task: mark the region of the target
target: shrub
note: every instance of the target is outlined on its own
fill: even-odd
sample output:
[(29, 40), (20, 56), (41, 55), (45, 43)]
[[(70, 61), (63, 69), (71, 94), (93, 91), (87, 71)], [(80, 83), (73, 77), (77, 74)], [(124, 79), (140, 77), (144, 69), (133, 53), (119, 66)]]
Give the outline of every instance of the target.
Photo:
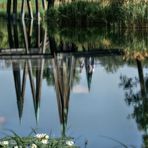
[(124, 0), (112, 0), (109, 5), (103, 6), (102, 7), (101, 3), (95, 2), (87, 2), (81, 1), (69, 3), (66, 3), (61, 5), (57, 8), (50, 8), (47, 13), (50, 20), (55, 20), (59, 25), (63, 26), (67, 25), (74, 26), (97, 26), (101, 24), (107, 24), (111, 25), (112, 23), (115, 24), (126, 24), (127, 26), (133, 24), (139, 25), (140, 24), (141, 26), (148, 23), (148, 2), (134, 3), (130, 2), (126, 4), (125, 4)]

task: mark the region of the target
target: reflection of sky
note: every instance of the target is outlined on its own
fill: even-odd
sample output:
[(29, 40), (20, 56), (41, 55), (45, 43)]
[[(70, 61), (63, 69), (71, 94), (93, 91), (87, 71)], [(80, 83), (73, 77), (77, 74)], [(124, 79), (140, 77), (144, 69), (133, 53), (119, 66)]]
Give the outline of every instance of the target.
[[(128, 114), (133, 111), (125, 105), (124, 98), (123, 90), (118, 88), (120, 82), (119, 77), (121, 73), (126, 74), (129, 76), (133, 76), (133, 74), (138, 72), (134, 69), (125, 67), (121, 69), (119, 69), (117, 73), (113, 74), (107, 74), (102, 67), (97, 67), (93, 76), (92, 85), (90, 94), (82, 95), (84, 94), (73, 94), (71, 98), (70, 115), (72, 114), (74, 116), (70, 116), (69, 122), (70, 122), (72, 128), (76, 133), (78, 130), (79, 134), (89, 139), (88, 140), (92, 145), (89, 147), (95, 147), (95, 145), (99, 145), (101, 147), (112, 147), (118, 145), (118, 144), (107, 139), (101, 138), (101, 135), (108, 136), (113, 138), (126, 144), (132, 144), (136, 146), (140, 147), (141, 141), (140, 135), (137, 130), (137, 127), (135, 123), (132, 119), (130, 120), (127, 119)], [(86, 79), (84, 75), (84, 76), (80, 83), (86, 83)]]
[[(141, 144), (141, 136), (137, 129), (137, 125), (133, 119), (128, 120), (127, 118), (128, 114), (132, 113), (132, 109), (127, 106), (124, 100), (124, 93), (122, 88), (118, 88), (120, 82), (119, 78), (121, 74), (125, 74), (128, 76), (137, 76), (137, 71), (136, 69), (125, 66), (121, 68), (114, 74), (105, 72), (104, 68), (99, 65), (95, 67), (95, 71), (93, 75), (91, 87), (91, 91), (86, 93), (78, 93), (72, 90), (70, 101), (69, 111), (68, 126), (69, 128), (68, 133), (73, 136), (77, 137), (82, 136), (76, 141), (82, 143), (84, 139), (88, 139), (88, 147), (94, 147), (98, 146), (102, 148), (107, 148), (119, 145), (119, 144), (108, 139), (102, 138), (101, 135), (111, 137), (117, 140), (122, 142), (127, 145), (134, 145), (139, 148)], [(16, 98), (13, 79), (12, 71), (0, 71), (0, 97), (1, 101), (0, 106), (0, 116), (6, 117), (6, 123), (5, 127), (13, 130), (20, 134), (27, 135), (31, 130), (31, 128), (38, 127), (39, 131), (49, 133), (51, 132), (56, 135), (60, 135), (60, 124), (58, 114), (57, 104), (56, 99), (56, 95), (53, 87), (47, 85), (45, 81), (43, 81), (42, 88), (42, 92), (40, 110), (40, 119), (38, 125), (34, 122), (36, 122), (34, 114), (33, 104), (30, 86), (28, 78), (27, 79), (27, 84), (25, 97), (23, 117), (21, 125), (19, 124), (18, 111), (17, 112)], [(87, 83), (86, 79), (85, 70), (83, 70), (81, 75), (81, 79), (79, 84), (73, 87), (78, 88), (84, 89), (82, 92), (87, 90)]]

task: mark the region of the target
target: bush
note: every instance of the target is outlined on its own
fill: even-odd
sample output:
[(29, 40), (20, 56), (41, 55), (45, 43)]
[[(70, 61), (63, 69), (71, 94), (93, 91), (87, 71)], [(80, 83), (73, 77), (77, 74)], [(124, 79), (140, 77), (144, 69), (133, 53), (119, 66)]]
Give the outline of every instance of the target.
[(64, 26), (93, 26), (97, 26), (101, 24), (110, 24), (108, 25), (115, 24), (124, 24), (129, 25), (134, 24), (139, 25), (139, 24), (143, 25), (148, 23), (148, 3), (146, 2), (142, 3), (134, 3), (130, 2), (127, 4), (124, 3), (124, 0), (112, 0), (109, 5), (103, 6), (100, 3), (96, 2), (87, 2), (81, 1), (69, 3), (67, 3), (60, 5), (57, 9), (53, 7), (49, 9), (47, 14), (51, 22), (51, 20), (55, 20), (59, 25)]
[(107, 21), (115, 23), (113, 22), (118, 22), (116, 23), (120, 22), (124, 22), (127, 14), (125, 13), (127, 13), (125, 9), (124, 8), (123, 4), (118, 3), (120, 2), (115, 2), (113, 1), (109, 6), (106, 13), (107, 17)]
[[(80, 1), (78, 2), (73, 2), (69, 4), (64, 4), (59, 6), (58, 11), (57, 21), (59, 24), (66, 25), (71, 25), (75, 24), (80, 26), (84, 26), (92, 24), (105, 23), (105, 19), (104, 14), (105, 16), (105, 11), (103, 11), (103, 9), (100, 5), (99, 3), (95, 2), (89, 3), (91, 2), (84, 2)], [(49, 15), (53, 12), (52, 8), (48, 10), (48, 15)], [(55, 16), (54, 14), (53, 16)]]

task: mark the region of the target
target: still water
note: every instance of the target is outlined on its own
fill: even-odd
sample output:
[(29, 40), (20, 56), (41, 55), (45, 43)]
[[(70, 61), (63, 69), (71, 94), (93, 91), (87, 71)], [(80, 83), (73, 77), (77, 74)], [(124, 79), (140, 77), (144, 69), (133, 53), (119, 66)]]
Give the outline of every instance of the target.
[(66, 30), (55, 31), (48, 26), (40, 24), (32, 25), (33, 22), (15, 23), (1, 21), (0, 40), (1, 55), (0, 64), (0, 127), (1, 131), (0, 135), (4, 137), (4, 133), (9, 133), (3, 129), (10, 129), (23, 136), (27, 136), (33, 129), (40, 133), (46, 133), (54, 137), (68, 136), (73, 137), (77, 145), (81, 147), (96, 148), (128, 147), (132, 147), (136, 148), (145, 147), (148, 139), (147, 133), (148, 119), (148, 102), (147, 98), (148, 86), (147, 60), (136, 58), (125, 59), (123, 49), (130, 48), (129, 50), (136, 48), (147, 49), (148, 45), (147, 33), (140, 31), (131, 33), (127, 32), (109, 31), (96, 29), (97, 31), (92, 29), (77, 31)]

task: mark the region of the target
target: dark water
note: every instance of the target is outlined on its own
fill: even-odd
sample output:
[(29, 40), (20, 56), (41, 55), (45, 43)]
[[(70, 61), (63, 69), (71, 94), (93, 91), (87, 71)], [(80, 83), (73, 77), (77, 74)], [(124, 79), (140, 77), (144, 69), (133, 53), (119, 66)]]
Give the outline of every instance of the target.
[(25, 24), (5, 21), (1, 20), (0, 25), (0, 77), (0, 120), (1, 136), (3, 136), (4, 129), (11, 129), (20, 135), (25, 136), (31, 132), (32, 128), (36, 129), (40, 133), (46, 133), (54, 137), (69, 136), (73, 137), (77, 145), (84, 148), (87, 140), (86, 148), (94, 148), (98, 147), (103, 148), (122, 147), (134, 147), (138, 148), (147, 146), (148, 136), (147, 130), (148, 122), (148, 99), (147, 95), (148, 89), (147, 59), (132, 58), (125, 61), (123, 50), (128, 49), (131, 51), (140, 49), (145, 51), (148, 47), (147, 31), (135, 31), (96, 29), (57, 29), (47, 24), (38, 24), (27, 21), (23, 23)]

